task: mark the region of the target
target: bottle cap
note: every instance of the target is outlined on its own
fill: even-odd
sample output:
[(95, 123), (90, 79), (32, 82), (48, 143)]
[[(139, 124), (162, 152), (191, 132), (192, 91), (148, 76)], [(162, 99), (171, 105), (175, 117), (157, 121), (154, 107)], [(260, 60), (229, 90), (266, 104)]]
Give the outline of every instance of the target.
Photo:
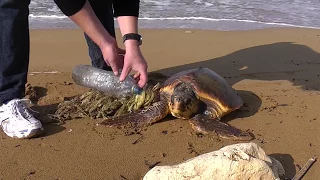
[(144, 89), (136, 85), (132, 87), (132, 93), (135, 94), (141, 94), (143, 90)]

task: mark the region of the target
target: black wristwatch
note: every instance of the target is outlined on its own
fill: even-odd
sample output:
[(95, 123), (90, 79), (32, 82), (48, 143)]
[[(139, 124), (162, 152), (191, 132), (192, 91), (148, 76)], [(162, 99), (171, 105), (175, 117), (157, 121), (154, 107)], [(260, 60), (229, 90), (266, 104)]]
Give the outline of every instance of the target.
[(129, 34), (125, 34), (123, 37), (123, 43), (127, 40), (131, 39), (136, 40), (139, 42), (139, 45), (143, 44), (142, 43), (142, 36), (138, 34), (134, 33), (127, 33)]

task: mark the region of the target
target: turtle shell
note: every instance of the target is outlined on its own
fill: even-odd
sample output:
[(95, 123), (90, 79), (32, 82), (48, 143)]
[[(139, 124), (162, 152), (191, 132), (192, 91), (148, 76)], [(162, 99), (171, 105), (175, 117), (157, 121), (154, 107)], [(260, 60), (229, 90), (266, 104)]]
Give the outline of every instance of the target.
[(218, 74), (212, 70), (208, 68), (203, 68), (201, 67), (199, 68), (182, 71), (178, 73), (173, 75), (164, 82), (163, 87), (161, 91), (168, 94), (172, 94), (174, 89), (178, 84), (182, 82), (190, 84), (194, 89), (195, 92), (199, 98), (207, 103), (209, 106), (211, 101), (213, 105), (218, 105), (220, 110), (224, 114), (232, 111), (241, 107), (243, 104), (242, 98), (239, 95), (228, 83), (225, 79)]

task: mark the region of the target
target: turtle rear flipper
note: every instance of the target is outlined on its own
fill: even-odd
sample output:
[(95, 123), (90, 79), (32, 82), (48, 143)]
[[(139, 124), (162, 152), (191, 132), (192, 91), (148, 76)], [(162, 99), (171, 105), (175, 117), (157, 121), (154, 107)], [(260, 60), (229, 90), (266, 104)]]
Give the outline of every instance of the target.
[(139, 126), (150, 125), (162, 119), (166, 116), (168, 115), (169, 109), (166, 102), (162, 101), (160, 101), (153, 104), (145, 109), (139, 111), (118, 116), (108, 119), (105, 120), (100, 123), (100, 125), (110, 127), (115, 127), (134, 126)]
[(194, 130), (199, 132), (205, 134), (215, 133), (216, 134), (222, 138), (238, 140), (249, 140), (253, 139), (253, 136), (249, 133), (245, 131), (243, 131), (237, 128), (226, 123), (222, 122), (217, 119), (214, 119), (207, 115), (203, 114), (198, 114), (189, 120), (189, 122)]

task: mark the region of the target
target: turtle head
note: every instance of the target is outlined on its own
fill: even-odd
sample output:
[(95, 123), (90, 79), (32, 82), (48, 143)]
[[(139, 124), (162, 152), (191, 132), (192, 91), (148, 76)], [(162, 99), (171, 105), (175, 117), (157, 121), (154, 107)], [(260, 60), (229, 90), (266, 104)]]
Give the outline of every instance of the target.
[(189, 119), (194, 114), (198, 111), (199, 101), (196, 94), (192, 88), (186, 84), (182, 83), (175, 87), (175, 88), (171, 96), (169, 103), (170, 113), (171, 111), (172, 116), (182, 119)]

